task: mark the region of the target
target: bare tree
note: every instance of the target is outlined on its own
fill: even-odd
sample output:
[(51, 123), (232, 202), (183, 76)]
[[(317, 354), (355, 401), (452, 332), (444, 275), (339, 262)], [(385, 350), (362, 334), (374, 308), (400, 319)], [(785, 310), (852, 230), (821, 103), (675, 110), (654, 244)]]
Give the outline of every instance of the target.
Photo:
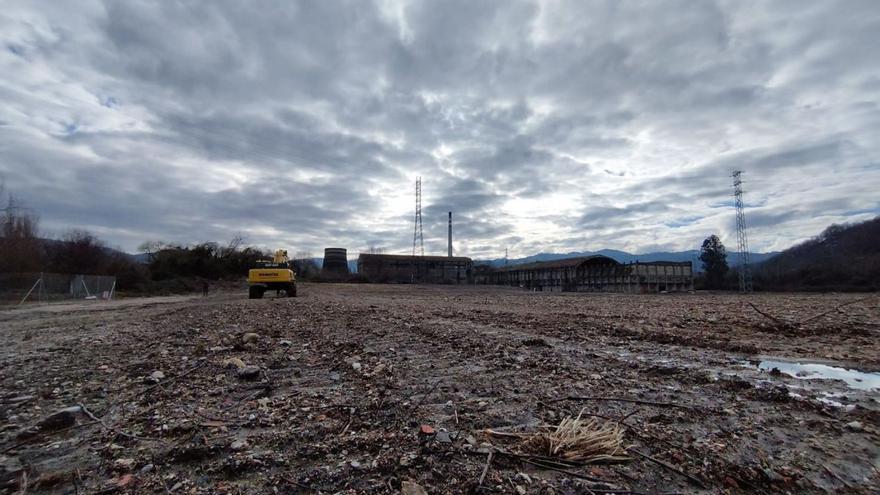
[[(38, 236), (39, 217), (22, 202), (9, 193), (4, 207), (0, 211), (0, 272), (27, 272), (40, 270), (40, 242)], [(0, 199), (6, 191), (5, 184), (0, 183)]]
[(166, 244), (161, 241), (145, 241), (139, 245), (137, 249), (138, 251), (147, 255), (147, 261), (151, 262), (155, 259), (156, 253), (157, 253), (166, 247)]
[(227, 257), (236, 253), (240, 247), (244, 244), (245, 240), (245, 236), (240, 232), (236, 232), (225, 247), (221, 249), (221, 257)]

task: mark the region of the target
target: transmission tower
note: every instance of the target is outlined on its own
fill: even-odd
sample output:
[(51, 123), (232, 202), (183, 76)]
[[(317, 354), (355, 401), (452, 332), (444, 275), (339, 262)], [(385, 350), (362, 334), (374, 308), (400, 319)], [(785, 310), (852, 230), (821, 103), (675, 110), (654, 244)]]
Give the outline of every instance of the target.
[(750, 268), (748, 240), (745, 221), (741, 172), (737, 170), (732, 173), (734, 190), (736, 215), (736, 223), (739, 257), (738, 275), (740, 292), (747, 293), (752, 292), (753, 288)]
[(413, 256), (416, 255), (417, 244), (420, 249), (421, 256), (424, 256), (424, 247), (422, 223), (422, 213), (421, 190), (421, 178), (417, 176), (415, 189), (416, 195), (416, 200), (413, 243)]

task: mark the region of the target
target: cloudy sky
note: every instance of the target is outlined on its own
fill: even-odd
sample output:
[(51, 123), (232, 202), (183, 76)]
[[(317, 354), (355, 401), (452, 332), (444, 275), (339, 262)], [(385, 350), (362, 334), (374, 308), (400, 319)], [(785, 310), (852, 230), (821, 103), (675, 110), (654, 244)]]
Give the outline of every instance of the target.
[(81, 227), (132, 253), (145, 239), (176, 242), (223, 241), (241, 232), (251, 244), (320, 253), (327, 246), (348, 247), (351, 256), (373, 244), (394, 253), (411, 251), (415, 177), (422, 176), (426, 252), (445, 253), (446, 211), (455, 211), (457, 253), (481, 258), (551, 252), (613, 248), (639, 252), (692, 249), (713, 232), (734, 248), (731, 170), (743, 169), (751, 244), (755, 251), (781, 249), (818, 233), (830, 223), (864, 220), (880, 212), (880, 1), (585, 1), (363, 1), (235, 2), (35, 1), (5, 2), (0, 10), (0, 180), (40, 215), (43, 234), (56, 235)]

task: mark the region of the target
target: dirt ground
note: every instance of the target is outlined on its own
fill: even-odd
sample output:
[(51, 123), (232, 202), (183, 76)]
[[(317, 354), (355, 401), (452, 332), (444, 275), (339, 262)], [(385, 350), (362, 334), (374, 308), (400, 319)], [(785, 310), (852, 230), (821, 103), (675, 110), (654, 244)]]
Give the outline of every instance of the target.
[[(644, 295), (532, 293), (508, 288), (323, 284), (301, 286), (298, 299), (247, 300), (245, 291), (214, 293), (207, 298), (178, 297), (0, 310), (0, 493), (402, 493), (458, 493), (880, 493), (880, 390), (869, 387), (880, 369), (880, 295), (822, 294), (692, 294)], [(529, 450), (517, 437), (578, 415), (622, 431), (627, 461), (584, 465)], [(819, 363), (868, 372), (853, 383), (759, 368), (767, 360)]]

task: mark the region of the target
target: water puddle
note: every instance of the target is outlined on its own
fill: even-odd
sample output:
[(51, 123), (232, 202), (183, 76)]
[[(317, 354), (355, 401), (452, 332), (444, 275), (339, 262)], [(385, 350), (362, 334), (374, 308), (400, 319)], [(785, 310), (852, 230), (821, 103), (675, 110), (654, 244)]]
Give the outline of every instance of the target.
[(844, 381), (850, 388), (869, 391), (874, 390), (880, 390), (880, 373), (872, 373), (815, 363), (806, 363), (770, 360), (762, 360), (758, 365), (759, 369), (769, 371), (775, 368), (788, 375), (800, 379), (835, 379)]

